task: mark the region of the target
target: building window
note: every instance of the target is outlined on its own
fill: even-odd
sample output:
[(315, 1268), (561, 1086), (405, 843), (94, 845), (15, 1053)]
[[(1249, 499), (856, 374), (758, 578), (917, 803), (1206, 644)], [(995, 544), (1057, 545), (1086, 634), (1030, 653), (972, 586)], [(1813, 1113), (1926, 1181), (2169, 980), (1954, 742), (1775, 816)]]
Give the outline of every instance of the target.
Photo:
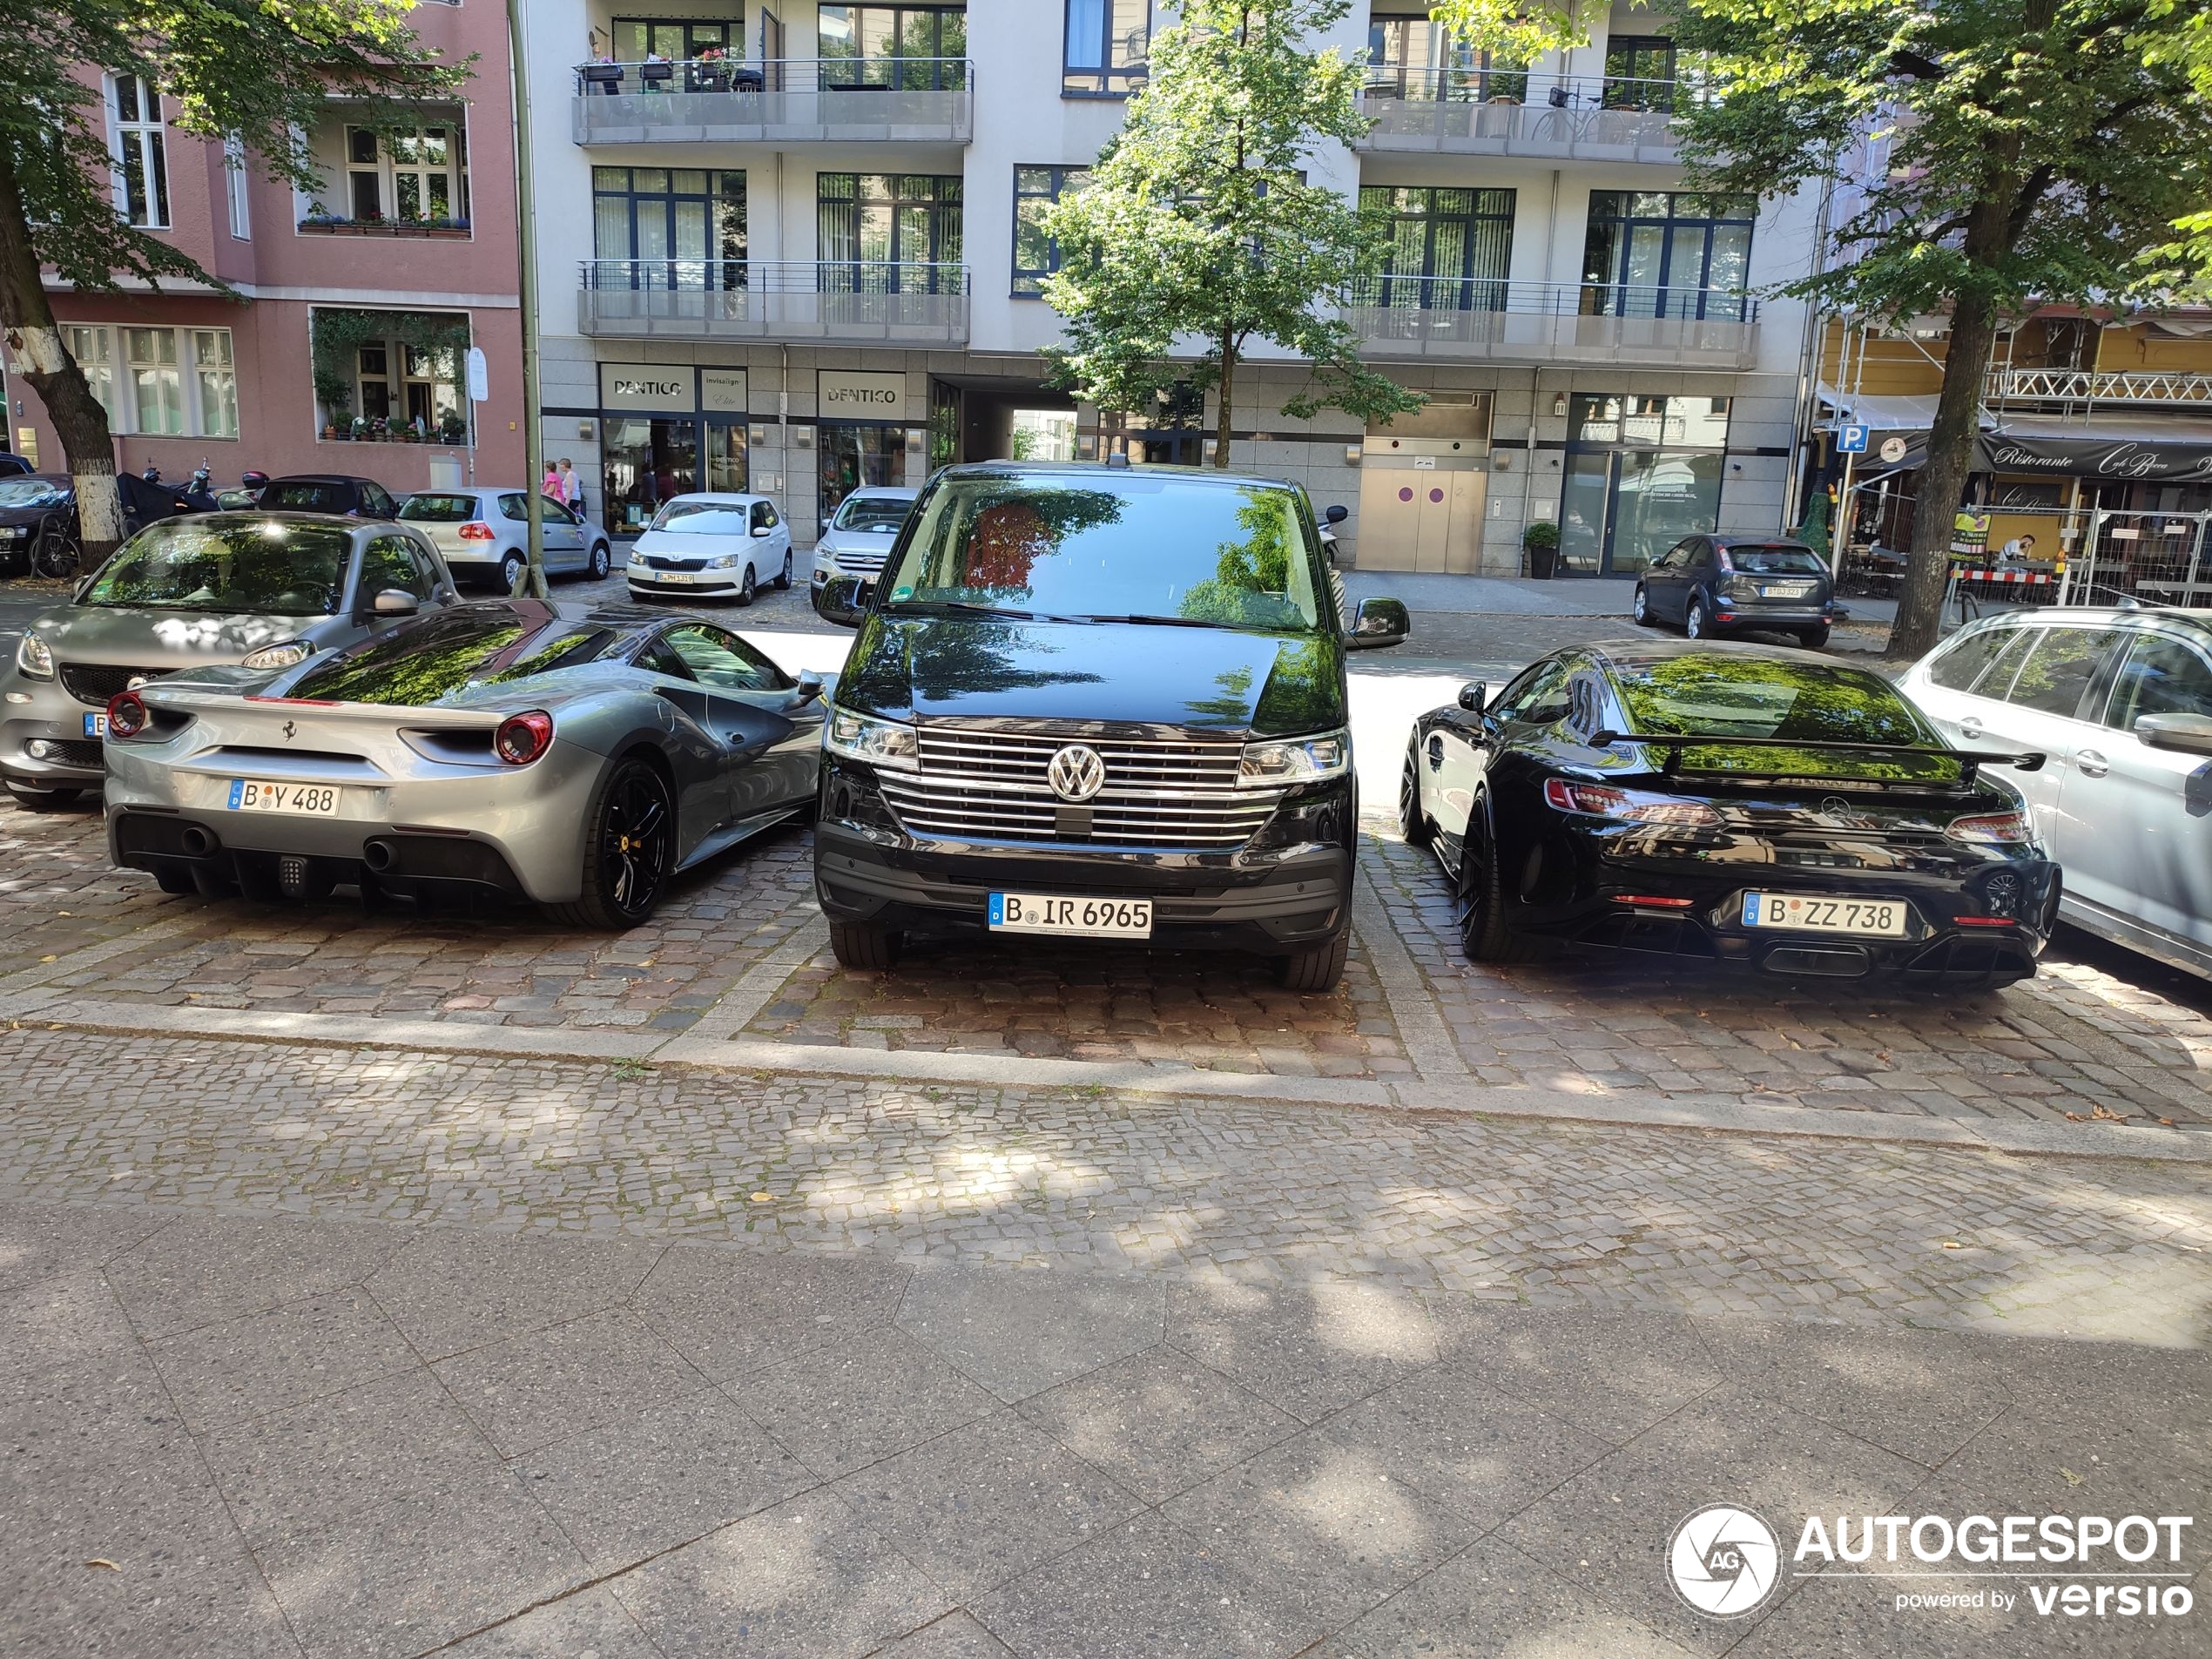
[(125, 366), (131, 390), (132, 431), (151, 435), (178, 435), (185, 432), (182, 378), (177, 333), (173, 329), (129, 327), (122, 329)]
[(465, 164), (459, 126), (436, 124), (386, 134), (371, 128), (348, 125), (345, 130), (347, 196), (351, 219), (357, 223), (392, 222), (417, 225), (463, 226), (469, 218)]
[(1730, 401), (1724, 397), (1574, 394), (1571, 398), (1561, 509), (1561, 554), (1569, 568), (1583, 574), (1628, 574), (1641, 570), (1685, 536), (1716, 528), (1724, 466)]
[(1520, 103), (1525, 101), (1527, 81), (1527, 66), (1474, 51), (1453, 40), (1448, 30), (1429, 21), (1425, 12), (1417, 16), (1377, 16), (1371, 21), (1366, 90), (1370, 96), (1409, 100)]
[(1091, 174), (1088, 167), (1053, 166), (1017, 166), (1015, 171), (1015, 231), (1012, 293), (1017, 297), (1042, 297), (1044, 279), (1060, 269), (1062, 250), (1043, 227), (1045, 211), (1064, 195), (1077, 192), (1088, 185)]
[(1382, 272), (1352, 285), (1353, 303), (1365, 306), (1425, 310), (1503, 310), (1506, 303), (1516, 198), (1514, 190), (1371, 185), (1360, 190), (1361, 212), (1388, 226), (1393, 244)]
[(310, 313), (309, 338), (318, 418), (328, 436), (347, 435), (356, 441), (415, 440), (462, 446), (469, 438), (462, 371), (471, 334), (466, 314), (319, 307)]
[(1590, 196), (1581, 310), (1587, 314), (1742, 320), (1750, 314), (1746, 288), (1753, 222), (1753, 205), (1683, 192), (1599, 191)]
[(942, 6), (825, 4), (819, 8), (819, 39), (823, 86), (829, 89), (884, 85), (906, 90), (957, 90), (966, 86), (966, 19), (964, 9)]
[(1675, 42), (1663, 37), (1613, 37), (1607, 47), (1602, 100), (1604, 107), (1641, 111), (1666, 111), (1674, 108), (1676, 70)]
[(118, 76), (110, 78), (116, 132), (116, 205), (131, 225), (147, 228), (168, 228), (170, 221), (165, 169), (165, 138), (159, 94), (141, 77)]
[(930, 293), (959, 291), (961, 285), (962, 181), (959, 176), (824, 173), (818, 175), (818, 234), (824, 292)]
[(744, 36), (741, 9), (732, 4), (727, 19), (644, 17), (617, 17), (611, 25), (617, 61), (635, 64), (655, 58), (674, 62), (693, 60), (710, 51), (727, 55), (734, 45), (741, 51)]
[(111, 334), (107, 328), (78, 325), (63, 325), (65, 347), (84, 376), (93, 395), (106, 412), (111, 430), (122, 429), (115, 401)]
[(595, 287), (735, 290), (746, 286), (746, 179), (738, 171), (600, 166), (593, 169)]
[(224, 139), (223, 152), (226, 201), (230, 234), (234, 239), (250, 240), (251, 233), (246, 153), (242, 139), (233, 135)]
[(190, 332), (195, 395), (195, 413), (199, 434), (212, 437), (236, 438), (239, 435), (238, 396), (231, 331), (224, 329), (196, 329)]
[(1062, 96), (1126, 97), (1148, 73), (1150, 0), (1066, 0)]

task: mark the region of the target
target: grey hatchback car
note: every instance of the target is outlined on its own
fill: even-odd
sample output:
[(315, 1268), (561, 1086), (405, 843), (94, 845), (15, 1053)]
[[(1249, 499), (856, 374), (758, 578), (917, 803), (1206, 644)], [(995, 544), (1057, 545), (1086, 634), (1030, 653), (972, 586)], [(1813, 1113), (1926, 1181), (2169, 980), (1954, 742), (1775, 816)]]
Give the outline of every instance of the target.
[(198, 515), (160, 522), (132, 536), (64, 604), (32, 620), (0, 676), (0, 779), (17, 803), (37, 809), (60, 806), (103, 785), (105, 711), (112, 696), (151, 679), (190, 667), (241, 664), (266, 670), (291, 666), (323, 650), (350, 645), (424, 609), (457, 603), (453, 582), (435, 547), (419, 533), (400, 525), (322, 515), (242, 513)]
[(1636, 583), (1631, 613), (1637, 624), (1678, 622), (1690, 638), (1710, 638), (1747, 629), (1791, 633), (1810, 649), (1824, 645), (1838, 616), (1830, 568), (1817, 553), (1801, 543), (1770, 536), (1701, 533), (1686, 537), (1651, 563)]

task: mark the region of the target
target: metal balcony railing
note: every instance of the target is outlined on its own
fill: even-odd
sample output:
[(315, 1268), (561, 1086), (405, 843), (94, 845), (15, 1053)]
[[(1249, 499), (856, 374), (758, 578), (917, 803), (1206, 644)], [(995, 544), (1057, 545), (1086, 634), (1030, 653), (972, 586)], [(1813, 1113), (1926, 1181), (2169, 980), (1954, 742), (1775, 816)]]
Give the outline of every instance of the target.
[(969, 283), (968, 268), (959, 264), (874, 261), (793, 262), (698, 259), (587, 260), (580, 268), (579, 329), (587, 335), (714, 339), (818, 340), (941, 346), (965, 344), (968, 334)]
[(1756, 362), (1758, 301), (1741, 291), (1615, 284), (1531, 284), (1486, 279), (1378, 276), (1353, 284), (1344, 294), (1341, 309), (1368, 356), (1471, 361), (1541, 362), (1577, 358), (1649, 367), (1750, 368)]
[(894, 57), (880, 58), (777, 59), (748, 62), (727, 58), (587, 64), (577, 67), (574, 137), (579, 144), (668, 141), (848, 141), (887, 138), (921, 142), (968, 142), (973, 134), (974, 70), (969, 59)]
[(1619, 77), (1563, 78), (1526, 71), (1467, 68), (1413, 69), (1376, 64), (1366, 70), (1362, 107), (1374, 125), (1359, 145), (1375, 150), (1424, 150), (1561, 157), (1671, 160), (1676, 145), (1672, 123), (1676, 112), (1708, 95), (1702, 84), (1688, 80)]
[(2107, 372), (2082, 369), (2014, 368), (1992, 371), (1986, 401), (2054, 403), (2074, 406), (2119, 406), (2212, 407), (2212, 375), (2175, 372), (2120, 371)]

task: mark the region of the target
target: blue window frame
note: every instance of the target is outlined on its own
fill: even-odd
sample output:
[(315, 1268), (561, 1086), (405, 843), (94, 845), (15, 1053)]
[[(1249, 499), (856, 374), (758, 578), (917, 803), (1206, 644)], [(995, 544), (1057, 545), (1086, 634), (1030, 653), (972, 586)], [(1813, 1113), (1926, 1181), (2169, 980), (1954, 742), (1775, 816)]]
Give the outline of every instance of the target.
[(1126, 98), (1148, 74), (1150, 0), (1066, 0), (1062, 97)]
[(1044, 280), (1061, 267), (1060, 245), (1044, 230), (1044, 212), (1064, 194), (1082, 190), (1089, 182), (1090, 170), (1083, 166), (1026, 165), (1015, 168), (1015, 212), (1012, 293), (1016, 298), (1041, 298)]
[(1752, 204), (1685, 192), (1595, 191), (1590, 196), (1581, 311), (1589, 314), (1747, 321), (1754, 308), (1746, 291), (1755, 210)]

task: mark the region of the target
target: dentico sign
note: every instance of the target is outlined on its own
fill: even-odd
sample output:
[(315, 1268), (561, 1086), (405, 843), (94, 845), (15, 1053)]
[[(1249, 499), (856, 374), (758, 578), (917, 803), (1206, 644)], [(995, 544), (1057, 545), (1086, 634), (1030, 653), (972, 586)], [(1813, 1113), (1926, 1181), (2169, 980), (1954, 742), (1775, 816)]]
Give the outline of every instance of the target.
[(609, 411), (658, 411), (691, 413), (698, 408), (695, 372), (689, 365), (600, 364), (601, 407)]
[(822, 370), (818, 373), (818, 417), (824, 421), (856, 421), (904, 422), (907, 418), (906, 377), (902, 373)]

